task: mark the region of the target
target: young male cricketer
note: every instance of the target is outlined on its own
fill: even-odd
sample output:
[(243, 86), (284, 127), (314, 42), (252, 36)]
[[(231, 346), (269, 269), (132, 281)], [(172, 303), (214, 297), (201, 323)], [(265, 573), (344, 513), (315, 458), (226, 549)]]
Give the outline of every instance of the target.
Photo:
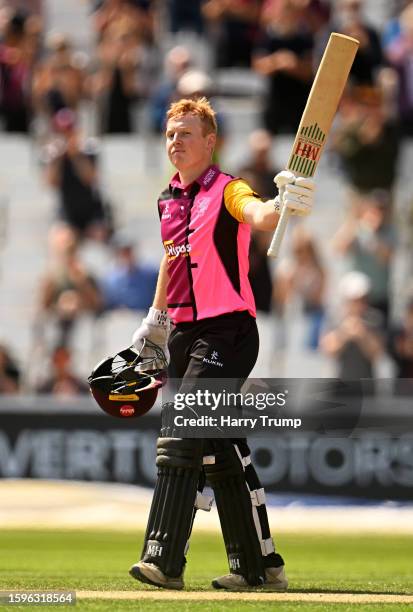
[[(180, 379), (223, 378), (245, 381), (255, 364), (259, 346), (254, 299), (248, 279), (248, 252), (251, 229), (272, 230), (276, 227), (281, 206), (289, 207), (292, 214), (307, 215), (312, 211), (314, 183), (311, 179), (297, 178), (289, 171), (280, 172), (274, 179), (278, 187), (284, 186), (281, 198), (263, 202), (244, 180), (225, 174), (211, 162), (217, 135), (215, 114), (206, 98), (195, 100), (183, 99), (171, 105), (167, 114), (166, 147), (169, 159), (178, 171), (158, 200), (162, 238), (166, 252), (162, 260), (153, 305), (133, 336), (133, 343), (139, 350), (145, 337), (157, 344), (171, 361), (174, 375)], [(210, 509), (202, 490), (206, 478), (213, 488), (231, 573), (212, 580), (213, 587), (234, 590), (261, 588), (283, 592), (288, 586), (282, 557), (275, 551), (268, 524), (264, 490), (251, 463), (249, 447), (244, 439), (184, 439), (171, 436), (170, 430), (163, 427), (157, 443), (158, 476), (151, 507), (141, 560), (130, 568), (130, 574), (138, 580), (163, 588), (182, 589), (186, 553), (196, 508)]]

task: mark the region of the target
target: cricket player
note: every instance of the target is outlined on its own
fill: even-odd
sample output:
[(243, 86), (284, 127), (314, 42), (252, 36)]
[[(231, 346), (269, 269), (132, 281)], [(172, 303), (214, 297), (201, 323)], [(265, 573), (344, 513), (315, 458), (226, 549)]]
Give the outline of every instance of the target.
[[(158, 206), (165, 254), (161, 263), (153, 305), (133, 336), (133, 344), (140, 350), (144, 337), (159, 346), (170, 361), (171, 372), (180, 379), (225, 378), (245, 381), (255, 364), (259, 346), (254, 299), (248, 279), (248, 252), (251, 229), (272, 230), (276, 227), (281, 208), (285, 206), (295, 215), (309, 215), (313, 204), (314, 182), (307, 178), (296, 178), (292, 172), (283, 171), (274, 178), (280, 193), (274, 200), (263, 202), (244, 180), (226, 174), (211, 162), (217, 136), (216, 114), (205, 97), (196, 100), (183, 99), (171, 105), (167, 114), (166, 151), (177, 172), (158, 200)], [(130, 574), (142, 582), (169, 589), (182, 589), (187, 550), (196, 508), (209, 509), (211, 502), (201, 493), (206, 479), (213, 488), (231, 573), (214, 579), (211, 584), (217, 589), (240, 590), (259, 588), (284, 592), (288, 585), (282, 557), (275, 550), (269, 527), (264, 492), (251, 461), (249, 447), (244, 439), (184, 439), (170, 436), (168, 428), (162, 428), (157, 447), (158, 476), (149, 516), (141, 560), (130, 568)], [(166, 403), (163, 413), (174, 408)]]

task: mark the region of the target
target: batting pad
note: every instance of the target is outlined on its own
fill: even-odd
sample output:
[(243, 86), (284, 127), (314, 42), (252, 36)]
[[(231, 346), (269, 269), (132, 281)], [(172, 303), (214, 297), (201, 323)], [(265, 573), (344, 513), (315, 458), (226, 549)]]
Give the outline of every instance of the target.
[(209, 461), (203, 464), (207, 479), (213, 488), (229, 563), (230, 571), (244, 576), (249, 584), (253, 586), (263, 584), (265, 579), (265, 571), (260, 542), (258, 538), (252, 510), (251, 496), (245, 480), (244, 470), (233, 444), (229, 440), (215, 441), (209, 440), (210, 444), (215, 446), (215, 462)]
[(168, 577), (177, 577), (181, 575), (185, 564), (185, 551), (189, 535), (191, 530), (198, 484), (202, 467), (202, 440), (171, 438), (159, 438), (157, 444), (157, 457), (158, 475), (149, 516), (142, 557), (143, 561), (156, 564)]

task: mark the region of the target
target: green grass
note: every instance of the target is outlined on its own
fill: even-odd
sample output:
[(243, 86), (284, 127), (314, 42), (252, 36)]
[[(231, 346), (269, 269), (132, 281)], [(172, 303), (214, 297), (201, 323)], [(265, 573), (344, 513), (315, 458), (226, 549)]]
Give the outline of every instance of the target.
[[(269, 603), (231, 601), (226, 603), (214, 601), (210, 602), (171, 602), (166, 601), (160, 602), (152, 601), (148, 602), (130, 601), (112, 601), (88, 600), (69, 607), (57, 607), (43, 606), (39, 607), (19, 606), (8, 607), (6, 612), (18, 610), (22, 612), (34, 611), (41, 612), (57, 612), (61, 610), (65, 612), (89, 611), (94, 612), (112, 612), (125, 611), (144, 612), (161, 611), (176, 612), (171, 610), (172, 605), (177, 612), (190, 612), (194, 611), (211, 612), (268, 612), (272, 611), (281, 612), (336, 612), (392, 612), (411, 612), (413, 608), (408, 604), (385, 604), (381, 603), (375, 604), (335, 604), (303, 603), (267, 602)], [(5, 607), (0, 607), (1, 611), (6, 611)]]
[[(11, 531), (0, 531), (0, 590), (36, 589), (93, 590), (136, 590), (149, 588), (134, 581), (127, 573), (128, 568), (139, 556), (143, 535), (139, 533), (64, 531)], [(366, 536), (302, 535), (281, 535), (276, 542), (286, 560), (291, 592), (376, 593), (412, 594), (411, 563), (413, 544), (413, 536)], [(187, 590), (209, 590), (211, 577), (228, 572), (224, 549), (219, 535), (197, 532), (192, 539), (186, 574)], [(294, 610), (316, 612), (359, 610), (413, 610), (413, 606), (405, 604), (337, 604), (274, 602), (265, 603), (251, 602), (207, 602), (179, 601), (179, 610), (268, 610), (276, 608), (280, 612)], [(171, 601), (122, 601), (88, 600), (79, 602), (74, 610), (165, 610), (171, 607)], [(36, 610), (55, 610), (60, 608), (42, 606)], [(29, 606), (13, 606), (13, 609), (29, 610)]]
[[(255, 602), (241, 602), (233, 601), (225, 603), (216, 601), (210, 602), (189, 602), (180, 602), (176, 607), (180, 612), (192, 612), (192, 610), (206, 612), (239, 612), (270, 612), (270, 610), (277, 612), (328, 612), (332, 611), (337, 612), (382, 612), (412, 612), (413, 606), (399, 604), (360, 604), (356, 605), (346, 604), (334, 604), (304, 603), (296, 602), (292, 603), (278, 602), (259, 603)], [(171, 607), (171, 602), (159, 602), (151, 601), (146, 603), (134, 601), (120, 603), (116, 601), (116, 606), (113, 610), (142, 612), (166, 610)], [(91, 600), (81, 604), (81, 610), (99, 612), (109, 610), (109, 603), (96, 600)], [(75, 607), (72, 612), (78, 612)], [(52, 612), (57, 612), (55, 607)], [(43, 612), (43, 606), (39, 612)], [(66, 611), (71, 609), (66, 607)]]

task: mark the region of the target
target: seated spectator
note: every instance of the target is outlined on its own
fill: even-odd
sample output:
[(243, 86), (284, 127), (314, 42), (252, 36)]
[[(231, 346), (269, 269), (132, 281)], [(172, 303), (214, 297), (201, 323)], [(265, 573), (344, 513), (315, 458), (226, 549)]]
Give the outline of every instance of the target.
[(134, 110), (140, 93), (138, 77), (139, 68), (143, 53), (142, 40), (138, 38), (132, 26), (127, 22), (116, 22), (113, 26), (109, 28), (100, 42), (97, 49), (97, 66), (95, 72), (91, 75), (88, 86), (91, 96), (97, 104), (98, 122), (98, 129), (100, 134), (130, 134), (138, 128), (134, 123)]
[(165, 128), (165, 121), (167, 109), (172, 101), (176, 96), (177, 84), (180, 78), (189, 68), (191, 63), (190, 54), (187, 48), (182, 46), (175, 46), (167, 54), (165, 60), (165, 74), (159, 85), (155, 88), (154, 92), (149, 101), (151, 123), (151, 127), (154, 132), (160, 134), (164, 132)]
[[(263, 199), (270, 199), (275, 197), (277, 190), (273, 180), (278, 171), (274, 166), (271, 159), (272, 137), (266, 130), (258, 129), (252, 132), (248, 140), (249, 159), (237, 170), (235, 174), (245, 179), (254, 191)], [(273, 308), (273, 282), (270, 261), (267, 256), (267, 252), (272, 236), (265, 232), (252, 232), (249, 256), (249, 277), (257, 309), (261, 313), (270, 313)]]
[(397, 368), (397, 377), (401, 379), (410, 379), (410, 394), (413, 389), (413, 299), (407, 305), (401, 325), (395, 328), (391, 333), (390, 346), (390, 353), (395, 361)]
[(3, 3), (9, 6), (17, 8), (20, 6), (24, 5), (26, 10), (31, 14), (36, 15), (42, 15), (43, 9), (44, 0), (3, 0), (2, 5)]
[(381, 318), (379, 313), (370, 308), (368, 299), (370, 284), (368, 277), (360, 272), (350, 272), (343, 277), (339, 285), (339, 294), (343, 301), (343, 315), (333, 328), (322, 337), (320, 345), (323, 351), (336, 361), (336, 376), (344, 380), (374, 379), (375, 374), (374, 367), (377, 359), (383, 354), (384, 349), (381, 334)]
[(387, 53), (387, 57), (390, 63), (397, 72), (399, 78), (398, 95), (398, 108), (400, 117), (402, 137), (413, 137), (413, 98), (412, 94), (413, 82), (413, 77), (411, 68), (413, 60), (413, 4), (408, 4), (400, 15), (400, 35), (388, 46)]
[(31, 72), (34, 60), (32, 45), (27, 45), (26, 24), (27, 18), (26, 13), (18, 10), (12, 11), (7, 9), (3, 14), (4, 22), (0, 46), (0, 114), (4, 122), (4, 127), (7, 132), (28, 133), (31, 119), (31, 106), (29, 92), (29, 87)]
[(168, 30), (173, 34), (180, 32), (193, 32), (200, 35), (204, 32), (204, 21), (202, 11), (203, 0), (191, 0), (191, 2), (179, 0), (166, 0), (166, 5), (168, 24)]
[[(270, 134), (264, 130), (258, 129), (252, 132), (248, 140), (249, 159), (236, 171), (235, 175), (242, 177), (261, 198), (266, 199), (274, 198), (277, 193), (277, 188), (272, 180), (279, 170), (272, 165), (271, 155), (272, 139)], [(267, 232), (252, 232), (249, 254), (249, 278), (255, 301), (257, 311), (268, 315), (273, 309), (273, 283), (271, 267), (267, 252), (272, 236)]]
[(252, 188), (262, 199), (273, 199), (278, 192), (273, 180), (275, 175), (279, 172), (279, 168), (275, 167), (271, 159), (272, 141), (271, 135), (265, 130), (261, 129), (257, 129), (250, 134), (248, 141), (248, 150), (250, 154), (249, 158), (244, 165), (242, 165), (236, 174), (246, 180)]
[(37, 387), (36, 392), (40, 394), (50, 394), (62, 397), (89, 393), (89, 387), (84, 380), (81, 379), (74, 374), (71, 365), (71, 353), (67, 346), (59, 346), (54, 349), (51, 357), (52, 375), (44, 381)]
[(74, 113), (68, 109), (62, 109), (54, 116), (53, 123), (57, 136), (50, 144), (45, 147), (43, 154), (43, 161), (45, 165), (45, 175), (48, 185), (56, 190), (58, 201), (58, 217), (60, 221), (68, 225), (76, 234), (79, 238), (89, 238), (101, 241), (106, 241), (112, 232), (112, 217), (111, 212), (100, 191), (98, 177), (98, 150), (96, 141), (91, 139), (83, 140), (76, 126)]
[(101, 285), (103, 297), (103, 309), (108, 310), (124, 308), (134, 310), (141, 310), (146, 311), (152, 305), (153, 297), (155, 291), (158, 273), (157, 268), (147, 265), (141, 264), (135, 254), (135, 245), (133, 240), (127, 236), (120, 234), (113, 238), (114, 251), (116, 259), (112, 267), (102, 281)]
[(215, 63), (218, 68), (231, 67), (240, 67), (249, 68), (251, 64), (252, 51), (259, 33), (259, 18), (262, 0), (206, 0), (203, 4), (202, 9), (205, 20), (209, 23), (210, 37), (215, 46)]
[(360, 43), (360, 45), (350, 72), (351, 78), (354, 83), (360, 85), (373, 85), (380, 69), (384, 65), (384, 60), (380, 37), (376, 29), (366, 22), (363, 13), (364, 0), (339, 0), (335, 4), (335, 13), (333, 19), (333, 29), (344, 34), (357, 39)]
[(382, 34), (382, 44), (386, 53), (391, 44), (398, 40), (402, 32), (401, 21), (401, 16), (408, 5), (412, 4), (412, 0), (394, 0), (389, 20), (388, 18), (383, 25)]
[(25, 46), (27, 50), (27, 57), (31, 58), (30, 63), (32, 69), (31, 72), (31, 78), (33, 78), (33, 72), (35, 67), (38, 62), (43, 50), (43, 30), (44, 26), (42, 18), (38, 12), (33, 13), (28, 7), (29, 13), (25, 23)]
[(267, 232), (252, 232), (249, 254), (249, 279), (254, 296), (257, 312), (269, 314), (273, 308), (273, 283), (269, 260), (267, 253), (272, 236)]
[(396, 180), (398, 167), (397, 163), (400, 146), (400, 135), (397, 119), (386, 103), (382, 92), (379, 88), (367, 87), (354, 87), (344, 98), (336, 128), (333, 134), (332, 147), (338, 154), (351, 189), (357, 194), (364, 194), (376, 189), (384, 189), (391, 193)]
[(306, 347), (314, 351), (319, 347), (320, 334), (325, 314), (326, 271), (323, 265), (314, 238), (301, 226), (296, 226), (292, 238), (292, 258), (284, 260), (280, 263), (277, 270), (276, 285), (277, 304), (284, 313), (288, 309), (288, 305), (296, 299), (300, 301), (303, 314), (307, 324), (307, 330)]
[(304, 15), (305, 24), (306, 22), (310, 30), (313, 34), (316, 40), (323, 37), (326, 31), (331, 29), (330, 25), (331, 13), (332, 9), (330, 0), (296, 0), (296, 3), (303, 5), (305, 10)]
[(388, 221), (388, 200), (385, 193), (376, 190), (361, 201), (359, 215), (347, 219), (333, 239), (333, 244), (338, 252), (347, 256), (350, 269), (364, 273), (369, 280), (369, 304), (382, 313), (384, 325), (387, 327), (390, 307), (389, 303), (391, 268), (391, 261), (395, 246), (396, 238), (394, 229)]
[[(401, 29), (399, 15), (397, 10), (393, 10), (391, 18), (386, 20), (383, 26), (381, 41), (385, 55), (389, 46), (396, 40), (400, 37)], [(410, 0), (406, 0), (405, 4), (411, 1)]]
[(14, 394), (19, 392), (20, 388), (20, 371), (8, 348), (4, 345), (0, 345), (0, 394)]
[[(330, 0), (292, 0), (291, 4), (299, 10), (298, 17), (302, 25), (306, 25), (315, 37), (322, 36), (326, 29), (329, 29), (329, 23), (331, 15), (331, 9)], [(261, 24), (264, 26), (271, 22), (273, 18), (273, 11), (277, 9), (280, 4), (284, 0), (264, 0), (260, 18)]]
[(74, 53), (70, 40), (64, 35), (60, 33), (54, 33), (48, 38), (47, 43), (48, 54), (45, 60), (38, 65), (33, 76), (32, 91), (34, 103), (38, 112), (44, 112), (50, 119), (59, 111), (66, 108), (76, 111), (81, 101), (86, 94), (85, 87), (85, 71), (86, 57), (82, 54)]
[(102, 301), (100, 292), (95, 281), (80, 261), (77, 249), (78, 244), (75, 233), (66, 226), (55, 226), (51, 231), (49, 236), (50, 244), (50, 267), (41, 281), (39, 301), (39, 313), (46, 323), (55, 322), (58, 328), (58, 344), (63, 346), (68, 344), (75, 324), (82, 314), (97, 314), (101, 311)]
[(132, 34), (148, 43), (152, 43), (154, 35), (154, 17), (153, 2), (150, 0), (98, 0), (94, 3), (93, 12), (93, 17), (94, 27), (98, 36), (99, 41), (103, 40), (110, 32), (112, 28), (117, 29), (120, 25), (127, 28)]
[(265, 128), (272, 134), (295, 134), (307, 101), (313, 78), (313, 70), (312, 66), (314, 41), (312, 34), (301, 22), (302, 9), (292, 0), (280, 0), (276, 4), (270, 5), (266, 18), (266, 27), (254, 50), (252, 66), (260, 74), (266, 77), (268, 81), (268, 88), (264, 100), (262, 121)]

